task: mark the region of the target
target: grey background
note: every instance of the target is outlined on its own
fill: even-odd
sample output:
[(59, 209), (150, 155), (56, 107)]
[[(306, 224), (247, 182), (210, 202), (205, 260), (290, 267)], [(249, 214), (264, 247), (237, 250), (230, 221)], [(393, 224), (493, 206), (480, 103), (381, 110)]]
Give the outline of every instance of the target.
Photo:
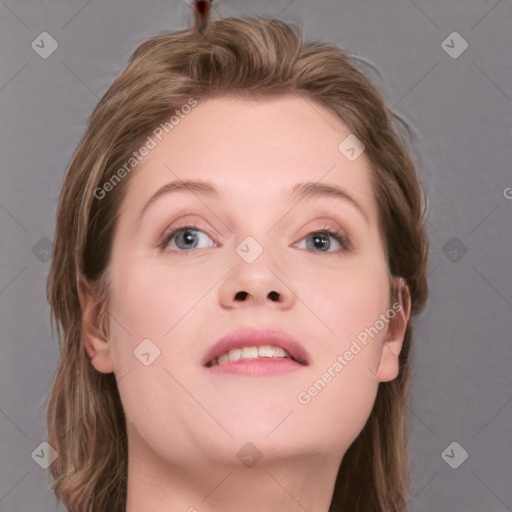
[[(512, 418), (511, 337), (512, 275), (511, 260), (512, 182), (511, 167), (512, 79), (511, 3), (506, 1), (429, 1), (425, 0), (361, 1), (255, 1), (215, 0), (217, 17), (256, 14), (292, 21), (303, 20), (306, 39), (332, 41), (376, 66), (383, 78), (367, 70), (392, 109), (404, 117), (419, 134), (417, 159), (429, 202), (428, 226), (431, 245), (429, 276), (430, 298), (424, 313), (416, 322), (411, 413), (410, 465), (413, 479), (410, 508), (414, 512), (503, 512), (512, 509)], [(34, 512), (62, 510), (49, 489), (45, 474), (30, 455), (46, 437), (44, 404), (60, 354), (57, 339), (51, 334), (45, 288), (49, 264), (46, 249), (53, 238), (56, 203), (65, 170), (94, 107), (142, 40), (166, 32), (187, 27), (192, 18), (185, 0), (143, 2), (117, 1), (24, 1), (0, 0), (0, 166), (1, 170), (0, 193), (0, 512)], [(45, 60), (30, 45), (44, 30), (50, 33), (60, 46)], [(455, 30), (469, 43), (467, 51), (453, 59), (440, 44)], [(455, 470), (440, 455), (454, 440), (468, 452), (468, 459)], [(457, 461), (462, 451), (456, 446), (449, 460)]]

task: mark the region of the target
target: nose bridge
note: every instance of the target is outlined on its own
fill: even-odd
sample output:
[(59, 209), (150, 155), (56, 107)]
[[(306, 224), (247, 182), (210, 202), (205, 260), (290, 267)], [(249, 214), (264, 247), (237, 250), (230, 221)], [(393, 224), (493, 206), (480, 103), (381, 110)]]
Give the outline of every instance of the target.
[(235, 265), (235, 271), (242, 276), (246, 276), (250, 279), (270, 284), (274, 283), (281, 271), (280, 258), (278, 252), (279, 248), (277, 243), (271, 243), (272, 237), (263, 230), (253, 234), (248, 235), (234, 248), (238, 258)]
[[(256, 210), (250, 211), (236, 221), (238, 241), (235, 246), (236, 253), (243, 263), (242, 267), (252, 266), (252, 271), (266, 276), (270, 271), (268, 267), (279, 273), (283, 273), (285, 265), (283, 251), (286, 244), (284, 240), (280, 239), (278, 225), (281, 219), (282, 215), (276, 206), (278, 203), (274, 202), (262, 191), (260, 195), (253, 196), (262, 199), (257, 202), (252, 202)], [(243, 200), (240, 200), (240, 208), (244, 208)]]
[(235, 231), (235, 251), (239, 258), (248, 265), (265, 258), (273, 258), (272, 249), (277, 248), (275, 226), (277, 222), (277, 203), (272, 203), (268, 193), (264, 189), (258, 188), (254, 183), (246, 189), (250, 191), (230, 198), (233, 208), (231, 212), (233, 216), (230, 220)]
[[(229, 308), (241, 302), (252, 304), (278, 303), (283, 307), (291, 307), (293, 300), (294, 294), (291, 290), (284, 260), (280, 253), (283, 249), (272, 236), (273, 231), (262, 222), (251, 222), (253, 226), (258, 224), (257, 232), (253, 231), (244, 237), (235, 247), (235, 254), (232, 261), (233, 268), (221, 285), (220, 298), (223, 305)], [(241, 222), (239, 226), (248, 224)]]

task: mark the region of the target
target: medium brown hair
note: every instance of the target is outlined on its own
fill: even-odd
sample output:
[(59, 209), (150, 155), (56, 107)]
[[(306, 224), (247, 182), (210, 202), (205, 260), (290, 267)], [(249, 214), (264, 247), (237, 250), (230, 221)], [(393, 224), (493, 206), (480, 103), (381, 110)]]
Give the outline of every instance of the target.
[[(61, 355), (48, 403), (49, 442), (59, 453), (50, 468), (55, 494), (73, 512), (116, 512), (125, 510), (127, 485), (127, 440), (124, 414), (114, 375), (97, 372), (91, 365), (82, 341), (83, 329), (78, 291), (81, 278), (94, 287), (101, 306), (100, 332), (108, 339), (108, 266), (117, 216), (130, 176), (126, 176), (101, 200), (93, 192), (108, 182), (154, 128), (192, 98), (198, 101), (221, 95), (238, 95), (264, 99), (271, 96), (300, 95), (307, 101), (328, 107), (365, 144), (365, 154), (371, 166), (373, 191), (378, 205), (379, 223), (391, 276), (402, 276), (410, 294), (412, 316), (422, 311), (427, 297), (426, 273), (428, 245), (424, 224), (425, 203), (416, 169), (406, 144), (392, 124), (401, 117), (389, 110), (373, 84), (356, 67), (354, 60), (333, 44), (303, 44), (301, 30), (280, 21), (260, 19), (223, 19), (210, 24), (203, 35), (190, 29), (145, 40), (136, 50), (124, 72), (116, 79), (95, 109), (66, 174), (57, 209), (56, 232), (47, 289), (52, 315), (52, 328), (57, 322)], [(402, 512), (406, 510), (410, 481), (407, 459), (408, 425), (406, 411), (409, 397), (412, 326), (408, 322), (399, 359), (399, 374), (395, 380), (380, 383), (369, 420), (343, 457), (334, 491), (331, 509), (355, 512)]]

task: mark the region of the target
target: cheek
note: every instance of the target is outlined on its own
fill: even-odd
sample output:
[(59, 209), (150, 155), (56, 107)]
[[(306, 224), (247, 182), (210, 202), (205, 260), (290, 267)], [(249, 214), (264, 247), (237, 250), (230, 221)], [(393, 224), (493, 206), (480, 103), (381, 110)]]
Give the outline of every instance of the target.
[[(193, 273), (177, 272), (159, 262), (135, 261), (119, 262), (112, 274), (112, 282), (110, 306), (112, 315), (111, 328), (111, 349), (118, 386), (127, 420), (135, 425), (140, 434), (149, 438), (161, 436), (160, 442), (165, 445), (165, 439), (177, 434), (166, 421), (184, 404), (174, 398), (184, 395), (183, 391), (166, 370), (174, 375), (177, 362), (186, 359), (187, 340), (183, 335), (189, 320), (193, 318), (193, 310), (186, 314), (209, 288), (204, 279), (194, 281)], [(184, 377), (180, 373), (179, 382)], [(192, 403), (191, 412), (195, 411)]]
[[(201, 325), (201, 319), (210, 318), (218, 311), (218, 305), (213, 305), (212, 314), (205, 313), (208, 293), (213, 293), (216, 284), (227, 269), (213, 268), (200, 262), (190, 261), (188, 268), (182, 264), (178, 270), (169, 262), (141, 260), (120, 261), (112, 273), (110, 309), (112, 314), (111, 327), (111, 350), (115, 372), (118, 377), (128, 374), (133, 375), (133, 370), (142, 371), (137, 378), (151, 386), (152, 382), (169, 379), (163, 368), (182, 374), (189, 370), (189, 366), (181, 363), (197, 356), (202, 348), (204, 329)], [(152, 359), (157, 356), (148, 368), (143, 365), (144, 357)], [(154, 368), (160, 368), (160, 373), (155, 373)], [(140, 356), (149, 352), (150, 356)], [(197, 270), (198, 265), (202, 271)]]
[(119, 267), (112, 278), (112, 291), (111, 312), (135, 339), (146, 337), (160, 339), (174, 327), (179, 321), (207, 292), (210, 287), (209, 281), (215, 282), (215, 278), (209, 279), (207, 271), (197, 272), (177, 271), (168, 264), (164, 264), (158, 261), (148, 262), (141, 261), (130, 266), (130, 270)]
[(385, 265), (377, 262), (376, 264), (332, 270), (323, 274), (321, 279), (317, 279), (311, 274), (304, 286), (310, 291), (305, 303), (312, 304), (311, 309), (315, 315), (309, 325), (317, 324), (317, 329), (308, 329), (311, 334), (316, 330), (318, 340), (314, 347), (315, 369), (313, 378), (303, 389), (304, 399), (297, 398), (301, 405), (312, 404), (305, 408), (314, 414), (331, 414), (342, 421), (346, 418), (348, 426), (355, 422), (362, 428), (373, 404), (378, 386), (378, 380), (375, 374), (381, 354), (383, 338), (390, 323), (381, 320), (390, 307), (389, 298), (389, 283)]
[[(317, 336), (314, 352), (315, 361), (312, 374), (296, 397), (302, 422), (321, 421), (323, 435), (346, 449), (364, 426), (373, 407), (379, 383), (375, 373), (380, 358), (383, 338), (389, 324), (382, 321), (380, 315), (385, 314), (389, 307), (389, 283), (385, 263), (376, 259), (368, 264), (326, 270), (321, 273), (307, 273), (308, 278), (303, 282), (305, 301), (316, 316), (311, 315), (308, 332)], [(345, 434), (339, 437), (340, 427)], [(317, 329), (311, 328), (316, 323)]]
[(311, 310), (312, 321), (318, 323), (318, 332), (323, 334), (340, 348), (349, 340), (355, 337), (366, 328), (372, 326), (389, 307), (389, 283), (385, 263), (376, 262), (372, 265), (352, 265), (345, 268), (328, 269), (322, 272), (304, 272), (305, 278), (301, 283), (302, 290), (297, 292)]

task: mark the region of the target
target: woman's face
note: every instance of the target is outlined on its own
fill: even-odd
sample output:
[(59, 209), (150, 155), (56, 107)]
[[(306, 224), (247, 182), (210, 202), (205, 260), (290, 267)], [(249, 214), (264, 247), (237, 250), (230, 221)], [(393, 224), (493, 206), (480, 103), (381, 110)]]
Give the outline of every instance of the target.
[[(121, 208), (111, 254), (110, 338), (107, 344), (96, 342), (94, 364), (99, 371), (115, 373), (126, 416), (131, 456), (151, 453), (161, 462), (184, 465), (205, 458), (239, 465), (243, 458), (263, 456), (262, 461), (294, 454), (320, 454), (337, 463), (361, 430), (372, 409), (379, 383), (397, 376), (399, 352), (405, 327), (392, 329), (400, 314), (392, 308), (383, 242), (379, 234), (377, 205), (371, 190), (369, 160), (348, 140), (339, 148), (350, 132), (330, 110), (296, 96), (253, 102), (228, 97), (200, 102), (168, 132), (154, 131), (151, 147), (132, 177)], [(250, 359), (208, 368), (204, 359), (220, 337), (244, 327), (277, 329), (296, 339), (307, 356), (307, 366), (273, 359), (271, 364)], [(188, 181), (207, 182), (218, 194), (186, 186), (163, 194), (147, 203), (162, 186)], [(311, 183), (310, 195), (291, 195), (303, 183)], [(327, 194), (320, 186), (335, 187), (344, 194)], [(324, 233), (325, 229), (339, 233), (340, 238)], [(191, 225), (196, 229), (175, 231)], [(261, 338), (254, 345), (267, 345)]]

